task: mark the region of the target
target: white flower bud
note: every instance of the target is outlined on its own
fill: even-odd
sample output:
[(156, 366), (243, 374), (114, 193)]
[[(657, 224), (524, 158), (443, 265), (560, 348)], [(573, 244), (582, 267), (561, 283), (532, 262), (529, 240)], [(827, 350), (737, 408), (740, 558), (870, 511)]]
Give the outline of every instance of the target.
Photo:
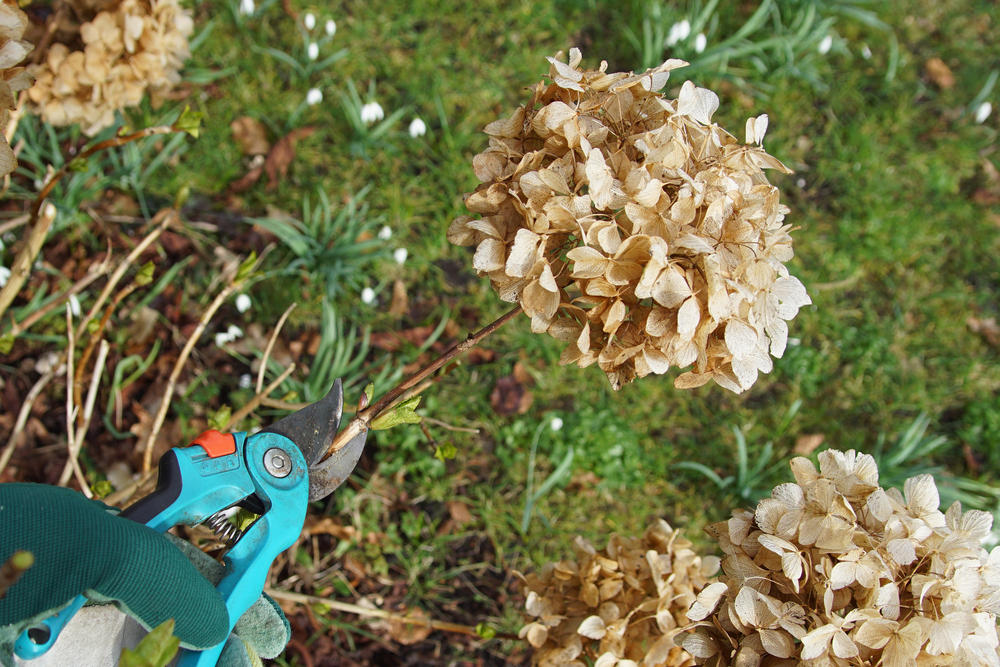
[(239, 7), (239, 13), (243, 15), (248, 16), (252, 15), (255, 11), (255, 5), (254, 0), (241, 0)]
[(239, 387), (242, 389), (249, 389), (252, 385), (252, 378), (250, 374), (244, 374), (240, 376), (239, 383)]
[(313, 106), (323, 101), (323, 96), (322, 91), (316, 88), (312, 88), (307, 92), (306, 101), (307, 105)]
[(420, 118), (416, 118), (409, 124), (409, 133), (412, 138), (416, 138), (425, 135), (427, 130), (426, 125)]
[(306, 13), (303, 19), (303, 23), (306, 29), (310, 31), (314, 29), (316, 25), (316, 17), (311, 13)]
[(69, 297), (69, 301), (70, 309), (74, 317), (80, 317), (81, 313), (81, 305), (77, 296), (74, 294)]
[(319, 53), (319, 47), (317, 43), (313, 42), (308, 45), (307, 50), (307, 54), (309, 59), (314, 61), (318, 59)]
[(990, 102), (984, 101), (977, 109), (975, 115), (975, 121), (981, 124), (989, 117), (992, 111), (992, 106)]
[(245, 294), (241, 294), (237, 296), (235, 303), (237, 309), (240, 313), (244, 313), (249, 310), (252, 304), (251, 300), (249, 296)]
[(406, 248), (398, 248), (394, 251), (393, 256), (396, 262), (401, 265), (404, 264), (408, 256), (408, 252)]
[(384, 117), (384, 112), (381, 106), (376, 102), (371, 102), (364, 105), (363, 106), (360, 112), (360, 119), (366, 124), (370, 124), (382, 120)]
[(6, 285), (9, 279), (11, 274), (11, 270), (4, 266), (0, 266), (0, 288)]
[(326, 21), (325, 27), (325, 31), (328, 36), (332, 36), (335, 35), (337, 29), (336, 24), (334, 20), (331, 19)]
[(215, 342), (217, 346), (222, 347), (231, 340), (229, 336), (226, 332), (219, 332), (215, 334)]
[(558, 431), (563, 427), (563, 421), (560, 417), (556, 417), (551, 420), (550, 426), (553, 431)]
[(818, 49), (819, 54), (823, 55), (827, 54), (830, 50), (832, 46), (833, 42), (833, 37), (830, 35), (826, 35), (823, 39), (818, 45)]
[(243, 332), (238, 326), (234, 325), (230, 325), (227, 330), (227, 335), (230, 340), (234, 340), (243, 336)]
[(362, 302), (368, 305), (372, 304), (375, 300), (375, 293), (373, 289), (369, 287), (365, 287), (361, 293), (361, 297)]
[(707, 39), (704, 33), (699, 33), (695, 39), (695, 46), (694, 46), (696, 53), (702, 53), (706, 47), (707, 43)]
[(377, 237), (382, 240), (387, 240), (391, 238), (392, 234), (392, 229), (388, 226), (384, 226), (379, 232)]

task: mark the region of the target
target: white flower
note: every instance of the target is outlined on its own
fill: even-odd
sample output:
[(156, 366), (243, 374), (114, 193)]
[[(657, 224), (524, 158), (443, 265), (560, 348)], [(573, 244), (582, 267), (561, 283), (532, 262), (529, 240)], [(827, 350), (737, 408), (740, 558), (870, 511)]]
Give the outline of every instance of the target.
[(707, 39), (704, 33), (699, 33), (695, 39), (695, 46), (694, 46), (696, 53), (702, 53), (706, 47), (707, 43)]
[(0, 266), (0, 288), (6, 285), (12, 272), (7, 267)]
[(215, 342), (217, 346), (221, 347), (230, 342), (231, 340), (226, 332), (219, 332), (215, 334)]
[(384, 226), (378, 233), (378, 238), (382, 240), (388, 240), (392, 235), (392, 229), (388, 226)]
[(307, 105), (313, 106), (323, 101), (323, 94), (319, 89), (315, 88), (311, 88), (307, 93), (306, 100)]
[(240, 0), (239, 11), (240, 14), (248, 16), (252, 15), (255, 11), (255, 5), (254, 0)]
[(983, 123), (990, 115), (992, 111), (992, 106), (990, 102), (986, 101), (981, 104), (977, 109), (975, 115), (975, 119), (977, 123)]
[(227, 330), (226, 334), (230, 341), (234, 340), (243, 336), (243, 332), (238, 326), (234, 325), (230, 325)]
[(317, 43), (313, 42), (308, 45), (307, 50), (307, 54), (309, 59), (314, 61), (318, 58), (319, 54), (319, 47)]
[(237, 296), (235, 303), (237, 309), (240, 313), (244, 313), (249, 310), (252, 304), (251, 300), (249, 296), (245, 294), (241, 294)]
[(382, 120), (384, 117), (384, 112), (381, 106), (376, 102), (371, 102), (364, 105), (363, 106), (360, 113), (361, 120), (366, 124), (370, 124)]
[(325, 27), (325, 31), (328, 36), (332, 36), (335, 35), (337, 29), (336, 24), (334, 20), (331, 19), (326, 21)]
[(252, 378), (250, 374), (244, 374), (240, 376), (239, 383), (239, 387), (242, 389), (249, 389), (252, 385)]
[(51, 371), (56, 368), (56, 365), (59, 361), (59, 355), (54, 352), (47, 352), (40, 357), (36, 362), (35, 367), (36, 372), (43, 375)]
[(369, 287), (365, 287), (361, 293), (361, 298), (362, 302), (368, 305), (372, 304), (375, 300), (375, 293), (373, 289)]
[(405, 263), (408, 255), (408, 252), (406, 248), (398, 248), (393, 252), (393, 256), (396, 262), (401, 265)]
[(412, 138), (416, 138), (425, 135), (427, 130), (426, 125), (420, 118), (416, 118), (409, 124), (409, 133)]
[(80, 317), (81, 313), (81, 305), (77, 296), (74, 294), (69, 297), (69, 302), (71, 311), (74, 317)]
[(866, 61), (872, 57), (872, 52), (866, 43), (861, 48), (861, 54)]
[(690, 22), (686, 19), (672, 25), (668, 36), (666, 40), (666, 46), (674, 46), (677, 42), (685, 40), (690, 34)]
[(304, 15), (303, 23), (306, 29), (310, 31), (314, 29), (316, 24), (316, 18), (313, 13), (308, 13)]
[(830, 50), (832, 46), (833, 42), (833, 37), (830, 35), (826, 35), (821, 41), (818, 46), (818, 52), (822, 55), (827, 54)]
[(551, 420), (550, 426), (553, 431), (558, 431), (563, 427), (563, 421), (560, 417), (556, 417)]

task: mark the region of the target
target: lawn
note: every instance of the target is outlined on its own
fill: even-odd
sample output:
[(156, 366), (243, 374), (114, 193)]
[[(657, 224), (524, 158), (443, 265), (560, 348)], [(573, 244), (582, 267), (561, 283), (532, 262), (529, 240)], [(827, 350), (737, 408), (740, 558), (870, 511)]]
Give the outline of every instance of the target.
[[(641, 379), (615, 392), (599, 369), (558, 365), (562, 343), (530, 331), (528, 318), (520, 316), (433, 380), (418, 409), (426, 423), (372, 433), (356, 475), (306, 521), (311, 536), (272, 570), (272, 587), (393, 610), (418, 609), (433, 619), (517, 634), (524, 599), (510, 573), (568, 557), (576, 534), (602, 545), (612, 533), (636, 535), (658, 517), (679, 528), (702, 550), (714, 549), (700, 529), (791, 480), (787, 460), (829, 447), (875, 454), (887, 487), (923, 471), (935, 471), (944, 502), (1000, 512), (1000, 187), (997, 110), (977, 123), (981, 102), (1000, 104), (993, 82), (1000, 67), (1000, 10), (985, 0), (870, 2), (781, 2), (783, 27), (770, 18), (740, 42), (726, 42), (757, 15), (761, 2), (721, 3), (708, 22), (664, 51), (657, 48), (673, 24), (697, 17), (705, 3), (526, 2), (263, 2), (248, 16), (235, 3), (218, 0), (194, 5), (195, 47), (174, 98), (155, 111), (147, 102), (125, 115), (130, 127), (156, 126), (186, 105), (205, 114), (199, 138), (153, 137), (90, 166), (94, 177), (57, 191), (60, 211), (38, 270), (14, 306), (19, 321), (39, 306), (32, 295), (64, 289), (111, 246), (120, 254), (145, 233), (147, 216), (180, 201), (180, 219), (142, 259), (155, 265), (152, 285), (138, 289), (110, 319), (106, 380), (81, 458), (90, 484), (141, 470), (140, 444), (178, 354), (221, 285), (219, 275), (235, 255), (262, 254), (261, 269), (244, 287), (252, 305), (242, 313), (230, 297), (212, 319), (182, 374), (157, 452), (186, 441), (250, 401), (263, 348), (289, 303), (296, 302), (275, 346), (265, 380), (275, 380), (292, 360), (298, 366), (272, 396), (287, 404), (319, 399), (337, 374), (349, 379), (347, 403), (355, 403), (367, 381), (377, 379), (376, 396), (509, 308), (472, 269), (472, 249), (448, 244), (446, 230), (477, 183), (471, 159), (488, 145), (483, 126), (510, 115), (549, 70), (545, 57), (578, 46), (589, 68), (606, 58), (609, 71), (637, 70), (671, 56), (692, 61), (691, 80), (720, 94), (714, 121), (742, 139), (746, 117), (769, 114), (766, 149), (795, 173), (770, 173), (794, 224), (795, 256), (788, 266), (813, 299), (790, 323), (789, 349), (750, 390), (738, 395), (712, 384), (691, 391), (673, 388), (677, 370)], [(321, 608), (288, 605), (298, 645), (276, 664), (403, 664), (409, 656), (432, 664), (498, 664), (529, 659), (523, 642), (439, 632), (426, 634)], [(55, 381), (41, 395), (30, 428), (0, 480), (54, 483), (64, 464), (65, 381)], [(36, 361), (66, 346), (64, 317), (59, 309), (21, 336), (0, 363), (4, 395), (0, 432), (6, 442), (24, 395), (40, 376)], [(24, 160), (2, 214), (13, 219), (29, 205), (16, 196), (40, 176)], [(236, 119), (251, 119), (267, 160), (242, 151)], [(38, 154), (49, 158), (84, 143), (78, 133), (61, 129)], [(273, 401), (233, 428), (260, 427), (286, 413)], [(142, 376), (122, 386), (138, 362), (114, 371), (132, 356), (151, 360)], [(46, 129), (28, 120), (18, 137), (41, 143)], [(665, 92), (672, 99), (689, 75), (674, 70)], [(371, 102), (379, 103), (384, 119), (363, 123)], [(78, 295), (85, 312), (100, 291), (93, 287)], [(137, 335), (142, 307), (149, 308), (149, 327)], [(1, 256), (10, 267), (14, 232)], [(243, 336), (219, 340), (232, 324)]]

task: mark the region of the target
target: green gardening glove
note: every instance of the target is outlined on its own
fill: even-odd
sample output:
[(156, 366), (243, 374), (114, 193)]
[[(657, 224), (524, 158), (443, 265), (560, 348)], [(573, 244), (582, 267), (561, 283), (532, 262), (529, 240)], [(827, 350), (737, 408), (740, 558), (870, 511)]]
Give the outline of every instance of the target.
[[(185, 648), (204, 649), (227, 640), (228, 612), (214, 585), (223, 575), (223, 566), (185, 542), (171, 539), (145, 526), (114, 516), (117, 511), (68, 489), (34, 484), (0, 484), (0, 564), (18, 550), (31, 551), (36, 562), (0, 600), (0, 662), (6, 667), (12, 664), (13, 642), (24, 629), (51, 615), (81, 593), (95, 601), (110, 602), (149, 630), (171, 618), (175, 620), (175, 634)], [(234, 632), (245, 641), (229, 641), (218, 664), (224, 667), (252, 666), (260, 661), (256, 656), (273, 657), (282, 651), (290, 636), (287, 622), (273, 601), (264, 596), (239, 621)]]

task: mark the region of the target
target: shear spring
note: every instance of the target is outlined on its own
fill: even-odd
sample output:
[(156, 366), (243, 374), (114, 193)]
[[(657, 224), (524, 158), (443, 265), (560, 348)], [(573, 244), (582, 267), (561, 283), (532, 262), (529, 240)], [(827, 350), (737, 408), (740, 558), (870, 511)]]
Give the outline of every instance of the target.
[(228, 520), (238, 512), (237, 507), (233, 507), (220, 511), (214, 514), (204, 522), (224, 543), (227, 548), (233, 546), (239, 539), (244, 532), (236, 525)]

